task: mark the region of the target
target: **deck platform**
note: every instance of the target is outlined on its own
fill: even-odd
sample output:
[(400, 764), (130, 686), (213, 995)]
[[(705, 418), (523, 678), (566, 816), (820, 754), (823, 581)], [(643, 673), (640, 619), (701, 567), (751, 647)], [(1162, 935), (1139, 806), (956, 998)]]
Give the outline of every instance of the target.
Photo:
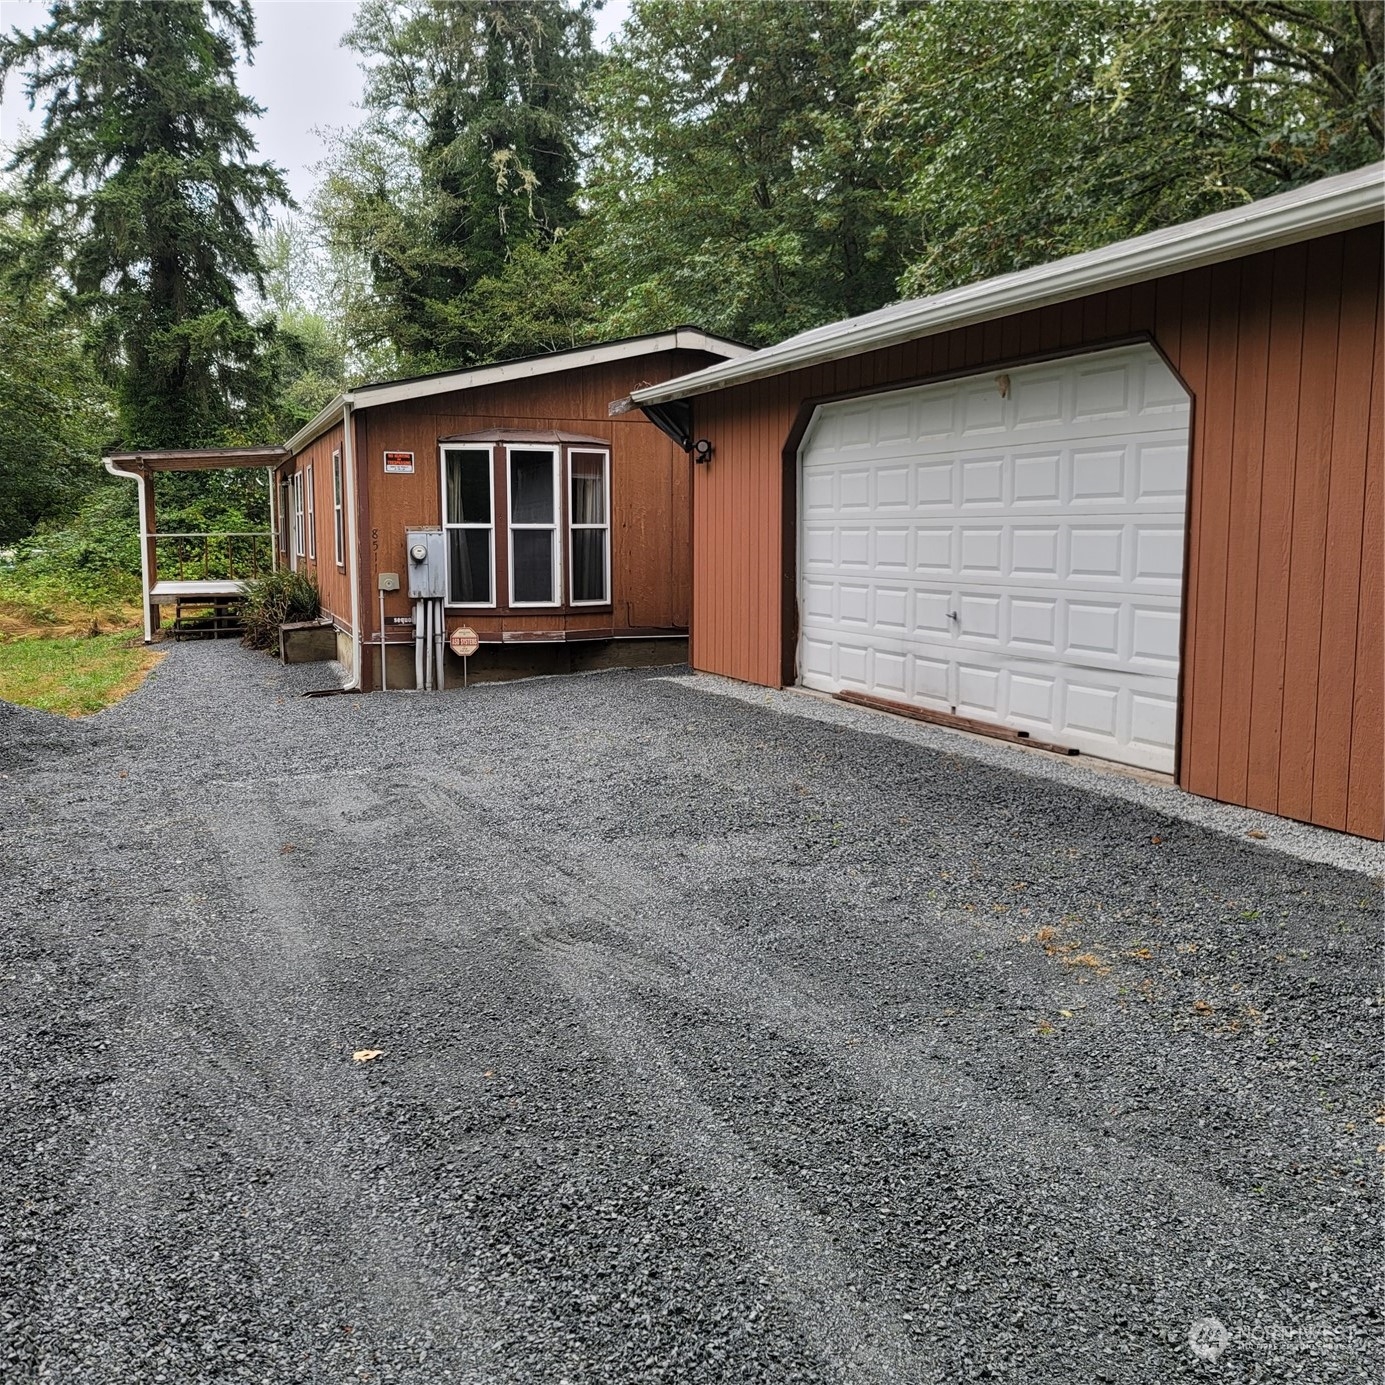
[(170, 605), (174, 607), (172, 623), (161, 632), (174, 640), (208, 638), (216, 639), (237, 635), (241, 629), (239, 606), (246, 592), (245, 583), (231, 579), (197, 579), (188, 580), (156, 581), (149, 591), (149, 607), (160, 611)]
[(201, 579), (195, 580), (158, 581), (150, 588), (149, 601), (157, 605), (169, 605), (211, 603), (238, 599), (244, 596), (246, 588), (244, 583), (234, 580), (217, 580)]

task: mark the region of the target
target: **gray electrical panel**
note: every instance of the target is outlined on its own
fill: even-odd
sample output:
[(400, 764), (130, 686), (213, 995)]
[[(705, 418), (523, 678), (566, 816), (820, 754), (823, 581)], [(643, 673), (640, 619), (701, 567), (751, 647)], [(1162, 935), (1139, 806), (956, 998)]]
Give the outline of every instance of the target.
[(446, 597), (446, 573), (444, 535), (442, 528), (406, 529), (406, 544), (409, 597), (417, 599), (442, 598)]

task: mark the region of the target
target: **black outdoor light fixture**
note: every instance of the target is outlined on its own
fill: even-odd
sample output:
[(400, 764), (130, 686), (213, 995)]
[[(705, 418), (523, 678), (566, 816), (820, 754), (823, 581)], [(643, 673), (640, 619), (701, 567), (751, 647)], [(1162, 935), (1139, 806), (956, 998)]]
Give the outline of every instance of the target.
[(713, 446), (711, 442), (704, 438), (693, 443), (691, 449), (695, 462), (701, 464), (709, 462), (713, 452)]

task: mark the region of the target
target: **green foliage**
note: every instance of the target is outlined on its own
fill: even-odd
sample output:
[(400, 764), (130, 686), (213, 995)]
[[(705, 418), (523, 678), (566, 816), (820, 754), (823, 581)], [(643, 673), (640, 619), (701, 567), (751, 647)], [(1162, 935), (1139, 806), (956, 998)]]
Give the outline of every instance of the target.
[(23, 589), (41, 593), (44, 601), (55, 595), (92, 604), (138, 597), (140, 589), (139, 527), (134, 485), (105, 478), (89, 489), (75, 515), (64, 523), (43, 526), (16, 547), (15, 556), (5, 575), (12, 599)]
[(249, 0), (134, 0), (113, 6), (97, 0), (53, 0), (48, 26), (29, 36), (15, 30), (0, 42), (0, 75), (22, 72), (30, 104), (45, 104), (39, 132), (20, 140), (11, 165), (21, 171), (20, 200), (27, 214), (46, 226), (34, 255), (61, 269), (88, 328), (88, 339), (118, 396), (122, 440), (128, 446), (199, 446), (238, 440), (238, 425), (255, 412), (266, 381), (261, 359), (272, 338), (272, 325), (248, 321), (237, 300), (241, 285), (259, 283), (260, 268), (251, 223), (288, 194), (279, 170), (248, 159), (255, 146), (245, 122), (261, 109), (238, 92), (232, 76), (236, 57), (255, 45)]
[(365, 58), (369, 120), (363, 129), (339, 142), (318, 208), (336, 253), (358, 256), (369, 271), (350, 302), (351, 346), (366, 353), (390, 346), (404, 371), (447, 368), (492, 358), (495, 344), (486, 334), (489, 310), (475, 318), (466, 300), (479, 286), (513, 281), (512, 259), (530, 249), (545, 251), (576, 217), (577, 143), (584, 121), (580, 92), (592, 59), (590, 5), (552, 0), (365, 0), (345, 41)]
[(862, 137), (855, 109), (865, 93), (856, 55), (875, 21), (878, 6), (869, 0), (696, 0), (636, 0), (629, 21), (593, 89), (599, 133), (588, 193), (594, 225), (590, 241), (609, 334), (653, 330), (686, 321), (759, 344), (847, 315), (874, 309), (891, 297), (902, 265), (903, 225), (888, 196), (895, 176), (885, 150)]
[(253, 649), (278, 651), (279, 627), (283, 624), (316, 619), (321, 614), (320, 594), (315, 580), (308, 572), (283, 569), (266, 575), (247, 584), (247, 595), (242, 605), (243, 643)]
[(1001, 6), (982, 0), (949, 0), (946, 4), (900, 5), (870, 40), (861, 64), (870, 84), (864, 107), (868, 135), (885, 149), (901, 180), (893, 205), (911, 224), (915, 246), (900, 288), (915, 295), (1034, 264), (1242, 203), (1381, 158), (1381, 5), (1313, 0), (1038, 0)]
[(97, 480), (100, 450), (114, 423), (107, 397), (88, 364), (78, 332), (46, 297), (0, 296), (0, 483), (0, 545), (13, 543), (32, 532), (38, 525), (68, 515)]

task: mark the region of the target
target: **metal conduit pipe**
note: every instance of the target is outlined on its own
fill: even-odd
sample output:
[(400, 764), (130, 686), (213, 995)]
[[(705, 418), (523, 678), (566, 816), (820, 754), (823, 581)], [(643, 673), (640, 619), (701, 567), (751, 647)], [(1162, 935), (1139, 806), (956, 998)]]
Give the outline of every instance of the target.
[(444, 661), (445, 657), (445, 614), (444, 599), (438, 597), (434, 603), (435, 608), (434, 619), (434, 638), (436, 650), (436, 687), (440, 691), (445, 689)]
[(415, 600), (413, 610), (413, 621), (415, 652), (415, 685), (417, 690), (422, 690), (424, 686), (423, 679), (423, 627), (422, 600)]
[(424, 689), (431, 690), (433, 683), (433, 658), (432, 627), (433, 605), (431, 598), (424, 598), (423, 603), (424, 627)]

